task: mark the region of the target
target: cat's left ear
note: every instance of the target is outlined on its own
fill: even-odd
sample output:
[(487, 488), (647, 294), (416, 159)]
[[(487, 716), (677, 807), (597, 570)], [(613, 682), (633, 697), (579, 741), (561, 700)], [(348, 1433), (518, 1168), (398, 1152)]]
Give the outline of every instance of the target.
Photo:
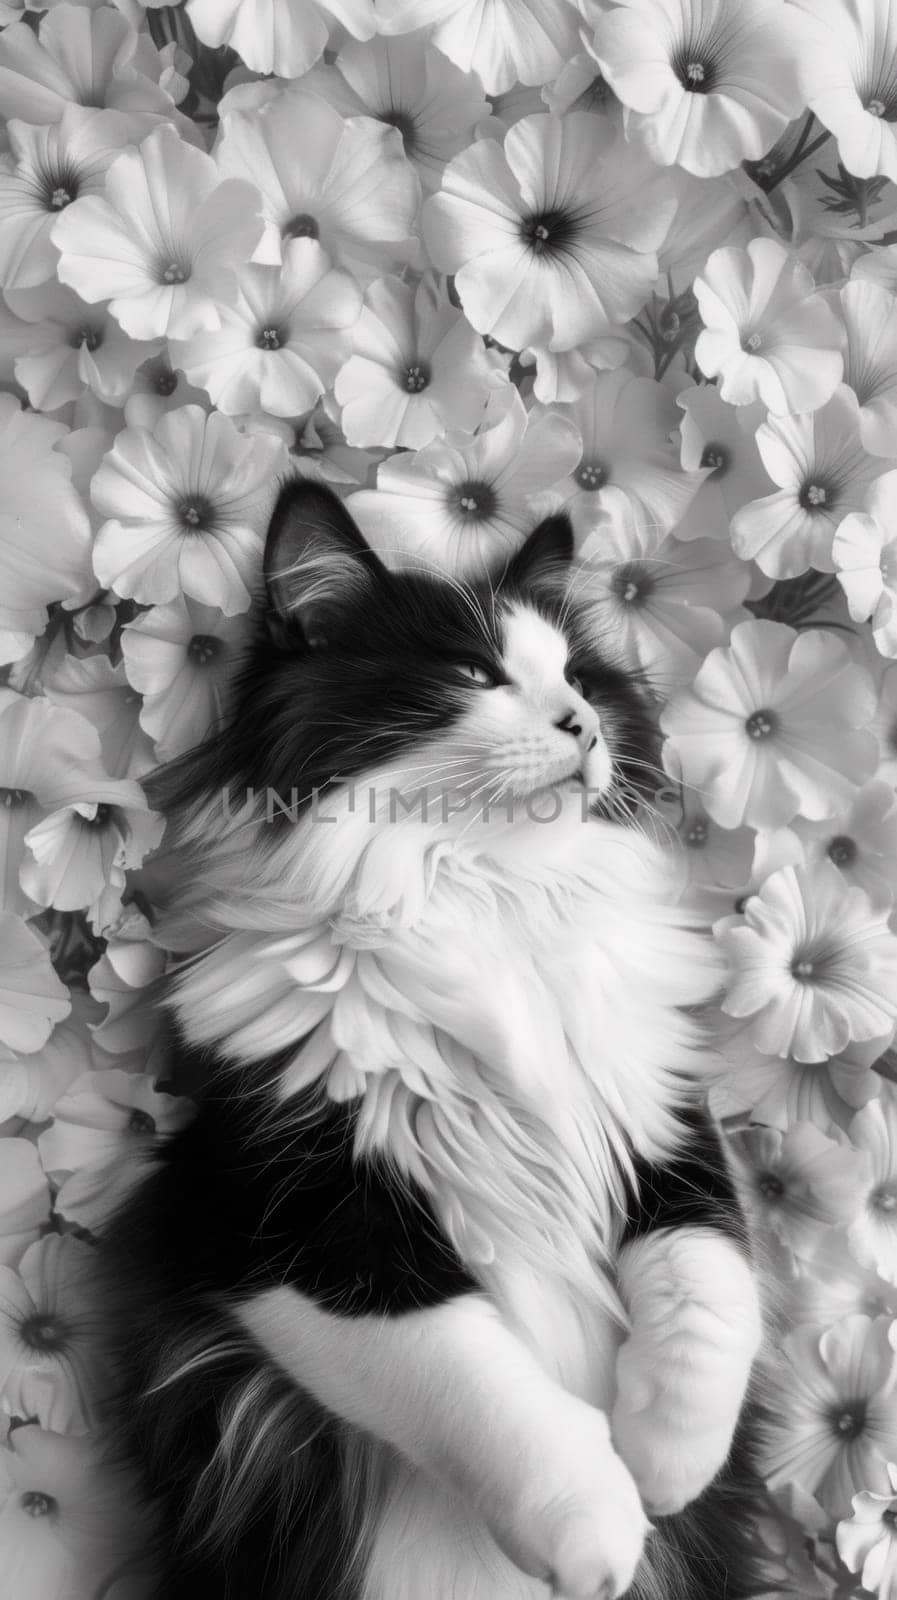
[(349, 630), (352, 618), (377, 601), (380, 590), (389, 583), (389, 573), (369, 546), (340, 498), (327, 486), (308, 479), (292, 479), (281, 489), (269, 525), (264, 560), (264, 573), (270, 610), (269, 621), (276, 633), (300, 634), (307, 646), (317, 646), (336, 640)]
[(569, 579), (574, 546), (574, 536), (569, 516), (565, 513), (555, 513), (540, 522), (508, 564), (501, 580), (502, 584), (521, 589), (549, 588), (554, 591), (562, 591)]

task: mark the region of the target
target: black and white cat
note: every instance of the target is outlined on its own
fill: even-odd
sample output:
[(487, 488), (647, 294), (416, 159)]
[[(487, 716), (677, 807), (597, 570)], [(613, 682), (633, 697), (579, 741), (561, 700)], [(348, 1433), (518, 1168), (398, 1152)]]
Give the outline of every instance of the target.
[(141, 1463), (146, 1494), (158, 1505), (159, 1600), (209, 1594), (233, 1600), (538, 1600), (628, 1595), (644, 1600), (739, 1600), (753, 1585), (741, 1540), (749, 1478), (730, 1453), (761, 1331), (756, 1286), (719, 1139), (702, 1108), (711, 1055), (701, 1014), (721, 985), (713, 944), (682, 902), (678, 866), (634, 821), (634, 807), (657, 778), (655, 737), (644, 688), (602, 655), (570, 580), (571, 532), (563, 516), (544, 521), (492, 585), (385, 569), (330, 491), (297, 481), (281, 490), (266, 549), (267, 603), (227, 727), (162, 778), (177, 885), (160, 932), (181, 958), (169, 979), (175, 1088), (206, 1086), (194, 1124), (157, 1148), (107, 1232), (100, 1253), (120, 1391), (111, 1420), (118, 1447)]

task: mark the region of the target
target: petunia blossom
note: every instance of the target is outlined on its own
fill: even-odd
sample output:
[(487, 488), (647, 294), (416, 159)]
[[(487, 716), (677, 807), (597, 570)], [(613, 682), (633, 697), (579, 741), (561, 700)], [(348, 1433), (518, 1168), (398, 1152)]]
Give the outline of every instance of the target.
[(379, 32), (388, 36), (430, 26), (433, 43), (464, 72), (476, 74), (489, 96), (502, 93), (516, 84), (539, 85), (555, 76), (579, 47), (581, 20), (571, 0), (378, 0), (376, 8)]
[(897, 181), (897, 140), (893, 126), (897, 111), (897, 4), (889, 0), (791, 0), (804, 21), (804, 47), (800, 59), (802, 97), (819, 121), (836, 136), (839, 156), (849, 172), (864, 180), (881, 173)]
[(217, 411), (208, 416), (197, 406), (186, 406), (161, 416), (152, 431), (134, 426), (121, 431), (92, 481), (91, 494), (97, 508), (107, 519), (99, 530), (92, 557), (99, 583), (143, 604), (168, 603), (181, 592), (219, 607), (228, 615), (247, 610), (261, 564), (264, 532), (276, 492), (276, 475), (284, 460), (283, 444), (269, 434), (242, 436), (229, 419)]
[(857, 1184), (864, 1172), (864, 1163), (845, 1141), (828, 1137), (810, 1123), (803, 1122), (783, 1132), (775, 1128), (753, 1127), (732, 1133), (727, 1142), (747, 1209), (754, 1220), (770, 1231), (794, 1256), (803, 1256), (817, 1244), (823, 1229), (838, 1227), (851, 1219), (855, 1212)]
[(105, 801), (73, 800), (37, 822), (25, 836), (27, 854), (19, 871), (23, 890), (35, 903), (65, 911), (88, 909), (92, 922), (110, 915), (105, 891), (121, 896), (126, 886), (126, 872), (139, 866), (144, 857), (160, 842), (164, 821), (149, 809), (138, 784), (120, 779), (117, 785), (109, 784)]
[(856, 277), (841, 288), (839, 299), (847, 333), (844, 380), (855, 392), (860, 409), (860, 431), (864, 448), (875, 454), (893, 458), (897, 444), (897, 304), (893, 295), (872, 282)]
[(479, 576), (510, 558), (538, 520), (532, 501), (552, 488), (571, 468), (579, 453), (579, 437), (572, 423), (552, 410), (526, 412), (517, 390), (510, 385), (492, 395), (476, 435), (451, 433), (416, 452), (392, 456), (378, 468), (376, 490), (362, 490), (349, 496), (347, 504), (369, 541), (388, 566), (421, 565), (424, 569)]
[(881, 1040), (884, 1049), (897, 1021), (897, 936), (888, 928), (888, 909), (878, 909), (860, 887), (846, 886), (831, 862), (810, 867), (785, 866), (770, 874), (757, 893), (748, 897), (742, 913), (714, 925), (715, 938), (731, 964), (731, 975), (722, 1008), (730, 1016), (750, 1019), (751, 1038), (764, 1053), (812, 1063), (837, 1054), (853, 1041)]
[(681, 465), (687, 474), (703, 471), (705, 475), (696, 494), (676, 526), (676, 538), (728, 538), (731, 518), (745, 503), (762, 497), (773, 487), (756, 445), (756, 430), (766, 414), (760, 404), (736, 407), (723, 401), (716, 384), (704, 383), (680, 390), (675, 403), (681, 408), (680, 437)]
[(705, 470), (683, 471), (673, 434), (679, 420), (674, 395), (652, 378), (638, 377), (624, 366), (616, 371), (597, 374), (575, 403), (558, 407), (558, 412), (575, 423), (582, 440), (581, 458), (558, 490), (580, 540), (609, 517), (634, 520), (647, 545), (658, 543), (678, 522), (701, 487)]
[(763, 1396), (768, 1419), (757, 1462), (770, 1488), (793, 1482), (816, 1497), (832, 1518), (848, 1516), (853, 1495), (863, 1488), (885, 1494), (891, 1487), (886, 1463), (897, 1454), (897, 1350), (892, 1332), (897, 1326), (885, 1317), (850, 1316), (823, 1332), (811, 1326), (798, 1327), (782, 1341)]
[(661, 726), (669, 740), (664, 762), (701, 795), (710, 815), (723, 826), (734, 827), (744, 823), (763, 828), (785, 825), (798, 813), (812, 820), (835, 815), (876, 767), (877, 755), (874, 737), (866, 729), (876, 706), (871, 678), (852, 658), (843, 640), (818, 628), (799, 632), (783, 624), (761, 618), (737, 623), (727, 646), (710, 650), (689, 689), (680, 690), (661, 715)]
[(657, 273), (656, 251), (662, 245), (676, 209), (675, 198), (659, 188), (655, 171), (598, 116), (575, 111), (562, 118), (546, 113), (525, 117), (508, 130), (503, 145), (492, 139), (481, 139), (447, 165), (440, 192), (425, 203), (422, 215), (425, 242), (433, 265), (454, 274), (457, 292), (471, 325), (509, 348), (546, 347), (551, 351), (570, 350), (634, 316), (647, 298)]
[(490, 113), (479, 79), (462, 71), (432, 46), (427, 35), (417, 30), (412, 34), (376, 38), (365, 44), (351, 39), (342, 44), (332, 67), (318, 67), (304, 80), (309, 88), (318, 88), (324, 97), (345, 116), (367, 115), (399, 129), (406, 158), (414, 165), (426, 193), (438, 189), (445, 163), (473, 141), (475, 129)]
[(286, 0), (188, 0), (186, 12), (199, 39), (213, 47), (230, 45), (255, 72), (289, 78), (299, 78), (318, 60), (327, 45), (331, 31), (338, 23), (357, 39), (369, 40), (376, 31), (378, 24), (372, 0), (302, 0), (301, 8)]
[(853, 1218), (847, 1234), (850, 1249), (861, 1264), (874, 1268), (883, 1279), (897, 1287), (897, 1086), (886, 1081), (881, 1084), (879, 1095), (859, 1110), (848, 1127), (848, 1134), (853, 1148), (867, 1157), (868, 1171), (865, 1181), (857, 1187)]
[(372, 445), (420, 449), (449, 429), (473, 432), (482, 417), (490, 392), (507, 384), (506, 367), (496, 352), (487, 349), (431, 273), (415, 287), (394, 276), (369, 284), (361, 314), (351, 333), (352, 352), (336, 376), (334, 391), (346, 440), (352, 446)]
[(97, 198), (103, 192), (106, 173), (134, 133), (120, 113), (67, 106), (58, 124), (37, 127), (17, 120), (7, 126), (9, 153), (0, 154), (0, 283), (5, 289), (31, 287), (45, 282), (57, 273), (58, 251), (53, 241), (53, 229), (65, 210), (79, 199)]
[(91, 1305), (89, 1281), (90, 1246), (72, 1237), (52, 1234), (27, 1248), (16, 1271), (0, 1265), (0, 1397), (8, 1414), (37, 1420), (41, 1426), (65, 1434), (85, 1434), (95, 1420), (95, 1404), (100, 1394), (99, 1367), (96, 1350), (96, 1307)]
[(718, 378), (721, 397), (725, 402), (741, 406), (759, 398), (775, 416), (819, 409), (832, 395), (843, 377), (844, 325), (817, 291), (808, 269), (775, 239), (754, 238), (744, 249), (728, 245), (713, 252), (693, 286), (704, 327), (695, 344), (695, 358), (705, 376)]
[(886, 470), (888, 463), (863, 448), (857, 399), (853, 391), (843, 384), (820, 410), (795, 416), (772, 417), (757, 429), (756, 443), (768, 475), (778, 487), (777, 491), (742, 506), (733, 517), (731, 527), (732, 544), (741, 559), (753, 559), (764, 573), (774, 578), (791, 578), (811, 568), (831, 572), (835, 564), (833, 541), (847, 516), (862, 509), (874, 483)]
[(890, 1461), (887, 1468), (891, 1486), (881, 1493), (863, 1489), (852, 1498), (852, 1516), (841, 1519), (836, 1530), (836, 1547), (842, 1560), (851, 1572), (859, 1574), (863, 1590), (876, 1595), (879, 1600), (897, 1600), (897, 1463)]
[(698, 8), (688, 0), (621, 0), (599, 15), (592, 51), (601, 71), (625, 107), (627, 136), (646, 148), (656, 162), (678, 165), (701, 177), (717, 176), (765, 153), (803, 105), (797, 62), (802, 46), (800, 21), (783, 0), (707, 0)]
[(222, 179), (212, 158), (183, 141), (169, 124), (162, 124), (135, 149), (124, 150), (107, 171), (104, 192), (75, 198), (60, 214), (52, 230), (52, 241), (60, 253), (57, 276), (89, 303), (109, 299), (111, 313), (134, 339), (181, 338), (221, 326), (217, 302), (234, 300), (237, 268), (250, 257), (261, 235), (260, 198), (253, 186), (238, 179)]
[(832, 544), (832, 561), (846, 597), (851, 617), (858, 622), (870, 621), (875, 645), (885, 656), (897, 656), (897, 524), (897, 469), (885, 472), (869, 485), (861, 510), (854, 511), (841, 522)]
[(26, 1054), (34, 1053), (45, 1045), (55, 1024), (66, 1017), (70, 1009), (69, 992), (51, 967), (48, 950), (36, 933), (15, 914), (4, 910), (0, 915), (0, 1042), (5, 1050)]
[(171, 358), (191, 383), (205, 389), (216, 406), (228, 416), (261, 410), (281, 417), (307, 413), (329, 386), (350, 348), (350, 334), (361, 309), (361, 291), (352, 276), (334, 268), (316, 240), (304, 238), (289, 241), (284, 248), (282, 265), (248, 264), (240, 270), (235, 304), (219, 306), (220, 330), (199, 332), (186, 342), (170, 341)]
[(0, 306), (0, 337), (18, 345), (13, 368), (33, 407), (53, 412), (89, 389), (112, 406), (121, 403), (131, 387), (137, 367), (158, 349), (154, 344), (130, 339), (102, 305), (88, 305), (70, 290), (51, 280), (34, 289), (6, 290), (7, 313)]
[[(399, 129), (367, 117), (342, 117), (332, 106), (300, 84), (278, 90), (269, 85), (249, 86), (263, 92), (242, 108), (225, 112), (214, 154), (222, 176), (250, 181), (260, 194), (264, 230), (252, 259), (277, 265), (281, 260), (284, 241), (305, 237), (317, 240), (336, 266), (343, 267), (364, 282), (409, 260), (415, 253), (419, 182), (404, 153)], [(297, 161), (295, 151), (302, 150), (304, 159)]]
[(128, 679), (142, 695), (141, 726), (153, 739), (158, 760), (169, 760), (199, 743), (222, 716), (229, 700), (229, 688), (246, 649), (250, 626), (245, 614), (227, 618), (218, 609), (181, 596), (166, 605), (156, 605), (129, 624), (122, 632), (122, 650)]

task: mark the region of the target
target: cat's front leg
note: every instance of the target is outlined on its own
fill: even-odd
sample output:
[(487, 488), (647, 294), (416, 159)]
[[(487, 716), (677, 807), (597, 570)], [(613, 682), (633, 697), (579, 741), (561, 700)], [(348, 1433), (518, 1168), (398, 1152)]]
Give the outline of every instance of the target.
[(644, 1166), (619, 1264), (619, 1288), (631, 1319), (631, 1331), (617, 1357), (617, 1394), (612, 1421), (615, 1445), (631, 1470), (650, 1515), (678, 1512), (709, 1484), (727, 1459), (762, 1335), (761, 1314), (756, 1278), (750, 1263), (740, 1210), (729, 1178), (719, 1138), (708, 1118), (696, 1112), (688, 1120), (688, 1136), (683, 1155), (665, 1167)]
[(284, 1285), (243, 1300), (237, 1313), (241, 1322), (277, 1363), (333, 1413), (390, 1444), (421, 1469), (463, 1496), (482, 1516), (500, 1547), (519, 1568), (549, 1584), (552, 1594), (571, 1600), (612, 1600), (630, 1587), (649, 1526), (634, 1481), (612, 1446), (607, 1417), (554, 1383), (485, 1298), (471, 1294), (403, 1315), (347, 1317), (335, 1314), (291, 1287)]

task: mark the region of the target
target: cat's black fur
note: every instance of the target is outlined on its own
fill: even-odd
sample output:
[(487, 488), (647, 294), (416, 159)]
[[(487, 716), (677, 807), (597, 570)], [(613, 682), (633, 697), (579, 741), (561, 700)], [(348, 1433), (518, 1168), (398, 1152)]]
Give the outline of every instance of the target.
[[(166, 1087), (193, 1094), (201, 1104), (195, 1123), (158, 1147), (157, 1163), (107, 1227), (99, 1253), (110, 1353), (120, 1384), (110, 1412), (111, 1450), (138, 1464), (145, 1493), (158, 1509), (155, 1561), (158, 1600), (358, 1600), (360, 1573), (352, 1564), (353, 1512), (340, 1486), (359, 1471), (351, 1433), (287, 1380), (228, 1312), (239, 1298), (287, 1281), (347, 1318), (367, 1311), (394, 1317), (477, 1287), (441, 1231), (425, 1197), (380, 1164), (357, 1165), (350, 1151), (355, 1110), (311, 1096), (278, 1109), (268, 1089), (284, 1064), (277, 1056), (248, 1072), (242, 1084), (209, 1053), (193, 1052), (174, 1034)], [(262, 618), (227, 728), (156, 781), (155, 792), (171, 810), (227, 784), (237, 806), (243, 791), (262, 782), (287, 797), (298, 782), (303, 799), (404, 748), (422, 727), (438, 728), (456, 712), (453, 660), (466, 657), (499, 669), (486, 585), (473, 607), (449, 581), (405, 575), (391, 580), (392, 605), (360, 605), (348, 624), (352, 648), (345, 654), (315, 648), (288, 617), (270, 607)], [(728, 1470), (680, 1517), (659, 1520), (671, 1563), (670, 1600), (741, 1600), (758, 1591), (745, 1532), (747, 1504), (758, 1491), (750, 1470), (749, 1422), (746, 1418)], [(697, 1106), (692, 1112), (688, 1155), (664, 1169), (637, 1162), (624, 1236), (696, 1222), (745, 1238), (717, 1132)], [(645, 789), (657, 745), (643, 687), (602, 655), (574, 614), (569, 620), (577, 675), (613, 699), (627, 726), (626, 804)], [(541, 526), (502, 579), (557, 617), (560, 604), (550, 578), (570, 559), (570, 525), (558, 517)], [(317, 510), (351, 543), (359, 538), (333, 495), (288, 486), (281, 496), (269, 540), (282, 558), (283, 520), (295, 494), (319, 496)], [(226, 1487), (210, 1465), (219, 1436), (232, 1423), (235, 1465)], [(193, 1359), (185, 1377), (165, 1386), (164, 1375)]]

